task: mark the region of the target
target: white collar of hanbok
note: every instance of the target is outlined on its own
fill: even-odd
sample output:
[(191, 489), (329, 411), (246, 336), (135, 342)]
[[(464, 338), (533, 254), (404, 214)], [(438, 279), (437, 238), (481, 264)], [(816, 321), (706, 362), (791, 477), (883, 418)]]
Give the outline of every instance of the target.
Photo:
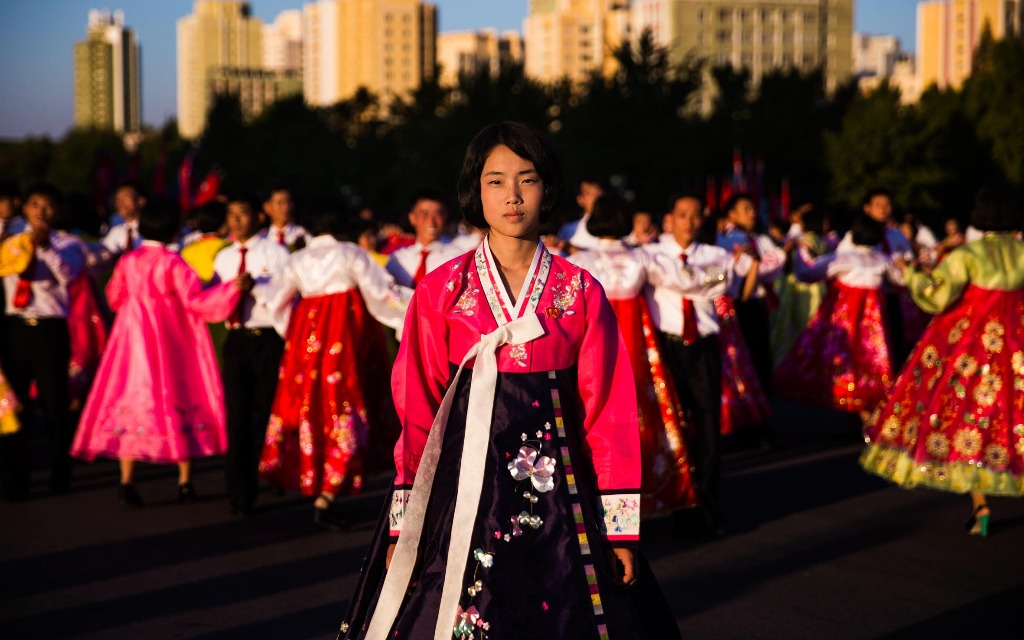
[(476, 251), (474, 261), (484, 294), (496, 322), (499, 327), (527, 313), (535, 313), (551, 267), (551, 256), (542, 243), (538, 241), (538, 246), (528, 271), (530, 275), (524, 282), (513, 306), (510, 296), (501, 280), (488, 240), (489, 234), (478, 247)]

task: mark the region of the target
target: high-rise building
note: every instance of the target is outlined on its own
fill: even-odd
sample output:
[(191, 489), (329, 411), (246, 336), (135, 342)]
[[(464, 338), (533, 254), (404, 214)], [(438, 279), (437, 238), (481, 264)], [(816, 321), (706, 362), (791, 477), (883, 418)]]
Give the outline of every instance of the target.
[[(617, 0), (531, 0), (529, 14), (524, 21), (526, 73), (545, 82), (566, 78), (579, 82), (596, 69), (608, 74), (615, 70), (614, 52), (625, 38), (636, 39), (645, 30), (650, 30), (656, 43), (667, 48), (673, 61), (682, 62), (688, 55), (703, 59), (712, 65), (727, 64), (748, 69), (755, 86), (766, 72), (777, 68), (823, 69), (828, 90), (833, 90), (853, 75), (853, 0), (639, 0), (632, 2)], [(706, 91), (702, 102), (711, 100)]]
[(919, 97), (915, 73), (915, 63), (913, 54), (902, 50), (899, 39), (893, 35), (871, 35), (858, 33), (854, 35), (854, 72), (858, 79), (858, 85), (861, 91), (866, 93), (874, 90), (884, 82), (900, 90), (903, 103), (915, 103)]
[(1011, 36), (1024, 37), (1024, 0), (940, 0), (933, 2), (920, 2), (917, 7), (917, 66), (918, 84), (923, 89), (935, 83), (941, 88), (949, 87), (958, 88), (971, 73), (974, 54), (986, 25), (995, 39)]
[(186, 138), (195, 138), (202, 133), (210, 103), (209, 84), (212, 70), (227, 67), (239, 69), (262, 69), (262, 22), (251, 16), (249, 3), (231, 0), (195, 0), (193, 14), (177, 20), (177, 57), (178, 123), (179, 133)]
[(524, 67), (527, 75), (544, 82), (552, 82), (567, 79), (573, 82), (582, 82), (595, 71), (608, 72), (614, 67), (612, 53), (622, 40), (628, 29), (630, 10), (629, 3), (615, 0), (530, 0), (529, 11), (522, 25), (526, 46)]
[(326, 106), (351, 97), (359, 88), (365, 88), (386, 100), (416, 89), (425, 81), (433, 79), (435, 71), (437, 28), (437, 11), (434, 5), (415, 0), (321, 0), (303, 7), (304, 54), (303, 73), (305, 100), (312, 105)]
[(139, 46), (133, 31), (124, 26), (124, 14), (120, 11), (111, 12), (89, 10), (86, 39), (74, 45), (74, 119), (76, 127), (108, 129), (123, 133), (138, 131), (141, 127), (140, 75), (139, 71), (140, 57)]
[(440, 69), (440, 83), (446, 86), (456, 86), (461, 76), (475, 74), (485, 70), (494, 78), (504, 66), (523, 63), (523, 40), (516, 31), (508, 31), (501, 34), (491, 28), (479, 31), (463, 31), (443, 33), (438, 36), (437, 63)]
[(853, 0), (793, 0), (771, 1), (747, 0), (676, 0), (672, 8), (671, 51), (677, 60), (690, 52), (716, 65), (729, 63), (734, 67), (748, 69), (755, 86), (765, 73), (780, 68), (811, 70), (820, 67), (824, 73), (827, 90), (832, 91), (853, 75)]
[(298, 72), (301, 76), (303, 56), (302, 10), (295, 9), (281, 12), (272, 24), (263, 26), (263, 68), (271, 71), (286, 72)]
[(258, 116), (267, 106), (280, 99), (294, 95), (302, 95), (302, 77), (298, 71), (275, 71), (260, 69), (226, 67), (210, 69), (207, 87), (209, 92), (208, 102), (212, 104), (214, 97), (221, 95), (235, 95), (239, 100), (243, 117), (248, 120)]

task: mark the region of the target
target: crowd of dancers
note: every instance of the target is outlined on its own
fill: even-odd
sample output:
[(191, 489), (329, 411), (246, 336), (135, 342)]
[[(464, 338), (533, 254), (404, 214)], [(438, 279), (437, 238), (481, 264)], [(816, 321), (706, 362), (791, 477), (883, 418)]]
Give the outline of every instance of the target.
[[(227, 194), (189, 212), (185, 231), (178, 205), (126, 183), (116, 190), (109, 228), (100, 239), (82, 233), (61, 194), (51, 186), (0, 189), (0, 263), (5, 305), (0, 353), (0, 458), (3, 498), (16, 501), (29, 496), (29, 421), (39, 414), (49, 430), (50, 490), (63, 493), (72, 482), (72, 459), (114, 458), (121, 464), (117, 496), (129, 508), (145, 505), (134, 476), (137, 462), (178, 465), (178, 499), (195, 500), (191, 461), (223, 454), (230, 512), (251, 515), (261, 479), (312, 498), (317, 523), (344, 525), (344, 495), (358, 494), (369, 474), (397, 473), (342, 634), (413, 637), (424, 616), (444, 627), (449, 609), (456, 617), (455, 637), (486, 638), (490, 625), (513, 625), (518, 609), (498, 606), (505, 578), (565, 560), (558, 549), (512, 544), (530, 530), (552, 542), (580, 540), (574, 561), (596, 581), (635, 582), (649, 572), (636, 550), (641, 515), (694, 513), (705, 536), (726, 532), (718, 485), (724, 441), (772, 446), (769, 394), (844, 411), (864, 434), (863, 468), (905, 487), (923, 486), (971, 495), (970, 533), (988, 535), (988, 496), (1024, 494), (1024, 250), (1020, 209), (1008, 190), (980, 191), (965, 232), (951, 218), (941, 240), (911, 216), (895, 219), (891, 194), (871, 189), (844, 236), (832, 231), (829, 218), (808, 204), (763, 229), (752, 196), (737, 192), (715, 211), (697, 193), (676, 193), (661, 211), (641, 211), (590, 177), (578, 184), (579, 220), (560, 226), (553, 221), (562, 175), (545, 139), (528, 127), (508, 123), (485, 129), (469, 147), (458, 187), (459, 221), (443, 191), (419, 189), (408, 206), (408, 233), (375, 222), (369, 210), (349, 219), (330, 201), (308, 207), (296, 225), (291, 190), (277, 183), (260, 194)], [(630, 610), (657, 627), (659, 598), (627, 598), (620, 608), (580, 602), (550, 586), (537, 611), (552, 612), (551, 629), (584, 624), (627, 629)], [(609, 561), (589, 552), (588, 534), (613, 550)], [(501, 578), (471, 581), (465, 598), (462, 581), (484, 569)], [(513, 493), (481, 477), (514, 479)]]

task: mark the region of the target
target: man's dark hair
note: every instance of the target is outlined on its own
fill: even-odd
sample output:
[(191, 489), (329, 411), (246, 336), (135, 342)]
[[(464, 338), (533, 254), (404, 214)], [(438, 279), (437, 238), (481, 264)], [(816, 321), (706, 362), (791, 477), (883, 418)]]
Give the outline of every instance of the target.
[(628, 235), (632, 229), (632, 211), (625, 201), (617, 195), (607, 193), (600, 196), (595, 200), (591, 214), (586, 223), (587, 232), (596, 237), (608, 237), (621, 238)]

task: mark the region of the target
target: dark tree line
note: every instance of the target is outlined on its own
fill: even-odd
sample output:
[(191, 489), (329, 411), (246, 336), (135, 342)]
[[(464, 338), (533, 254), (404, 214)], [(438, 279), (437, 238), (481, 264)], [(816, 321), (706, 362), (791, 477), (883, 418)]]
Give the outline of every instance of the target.
[[(730, 177), (738, 150), (750, 167), (756, 158), (767, 186), (790, 180), (794, 201), (810, 200), (839, 212), (853, 210), (868, 187), (882, 185), (893, 191), (899, 204), (933, 223), (945, 215), (965, 215), (978, 186), (997, 180), (1024, 187), (1024, 41), (985, 37), (976, 54), (975, 72), (959, 90), (929, 88), (916, 105), (902, 105), (897, 90), (885, 84), (867, 95), (859, 94), (853, 81), (827, 96), (821, 71), (778, 70), (766, 75), (754, 90), (748, 72), (727, 66), (711, 68), (691, 58), (678, 65), (646, 35), (616, 51), (619, 70), (612, 78), (594, 74), (580, 88), (564, 83), (547, 86), (526, 78), (521, 67), (506, 67), (495, 78), (485, 73), (464, 77), (454, 89), (429, 82), (405, 98), (387, 103), (365, 91), (328, 108), (310, 108), (298, 96), (277, 102), (252, 121), (244, 121), (238, 100), (223, 96), (214, 103), (196, 153), (193, 174), (198, 179), (215, 166), (222, 173), (224, 190), (256, 191), (270, 180), (284, 180), (301, 196), (344, 196), (355, 206), (372, 206), (383, 218), (401, 218), (412, 190), (428, 184), (452, 190), (467, 141), (486, 123), (509, 119), (527, 121), (548, 131), (560, 153), (570, 186), (582, 176), (616, 177), (616, 185), (655, 211), (662, 211), (668, 194), (681, 189), (704, 189), (705, 179)], [(0, 144), (0, 177), (13, 178), (22, 185), (46, 178), (67, 191), (96, 192), (111, 175), (136, 177), (147, 187), (157, 176), (173, 194), (177, 187), (177, 170), (189, 147), (170, 122), (161, 130), (147, 131), (135, 154), (127, 152), (119, 137), (106, 132), (73, 130), (58, 141), (38, 137)], [(709, 114), (697, 108), (698, 94), (704, 82), (711, 82), (716, 96)]]

